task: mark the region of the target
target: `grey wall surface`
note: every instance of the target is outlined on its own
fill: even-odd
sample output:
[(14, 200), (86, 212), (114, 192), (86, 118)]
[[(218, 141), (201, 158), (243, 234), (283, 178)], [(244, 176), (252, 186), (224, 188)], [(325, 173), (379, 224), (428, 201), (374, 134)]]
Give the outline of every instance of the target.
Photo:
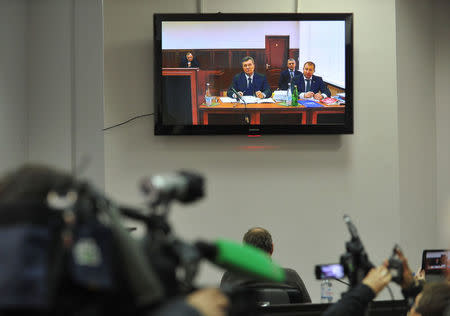
[[(423, 249), (429, 249), (432, 245), (436, 245), (437, 236), (434, 232), (437, 224), (436, 205), (436, 137), (435, 81), (434, 30), (433, 19), (422, 20), (423, 13), (433, 10), (433, 2), (398, 0), (396, 5), (397, 19), (397, 69), (398, 101), (399, 159), (400, 215), (402, 219), (400, 223), (401, 238), (400, 243), (409, 256), (409, 260), (413, 263), (416, 269), (421, 259), (421, 253)], [(421, 231), (419, 239), (417, 233)]]
[(434, 19), (433, 30), (435, 37), (435, 88), (436, 110), (436, 133), (437, 155), (436, 170), (437, 168), (437, 226), (439, 233), (437, 246), (440, 248), (450, 248), (450, 148), (449, 144), (450, 134), (450, 88), (450, 40), (450, 21), (447, 13), (450, 12), (450, 2), (443, 0), (435, 0), (433, 10), (437, 13)]
[(27, 62), (26, 58), (27, 42), (26, 43), (27, 29), (26, 25), (27, 19), (27, 5), (25, 0), (0, 0), (0, 42), (2, 43), (0, 49), (0, 174), (18, 166), (27, 160), (27, 81)]
[(103, 106), (103, 9), (101, 0), (41, 0), (37, 1), (29, 1), (28, 37), (29, 91), (29, 161), (40, 162), (71, 171), (78, 176), (89, 179), (100, 188), (104, 187)]
[(28, 79), (29, 125), (29, 160), (35, 162), (40, 162), (68, 170), (72, 170), (72, 115), (71, 111), (72, 101), (72, 60), (73, 56), (72, 35), (72, 1), (39, 0), (41, 1), (29, 1), (28, 40), (28, 53), (29, 75)]
[[(395, 2), (391, 1), (301, 1), (301, 12), (353, 12), (355, 25), (354, 40), (354, 66), (355, 134), (342, 136), (330, 135), (264, 136), (260, 138), (248, 138), (244, 136), (194, 136), (175, 137), (153, 136), (153, 118), (143, 118), (105, 132), (106, 191), (121, 202), (138, 205), (142, 200), (136, 182), (145, 176), (182, 168), (198, 170), (207, 177), (207, 197), (202, 201), (190, 206), (174, 205), (170, 218), (178, 235), (189, 240), (200, 238), (211, 239), (224, 237), (239, 241), (247, 229), (253, 226), (264, 226), (272, 232), (275, 244), (274, 260), (298, 271), (304, 280), (314, 301), (319, 300), (319, 283), (313, 279), (313, 266), (318, 263), (335, 262), (344, 251), (344, 243), (349, 237), (342, 220), (343, 213), (350, 214), (357, 225), (373, 261), (378, 265), (389, 255), (393, 244), (401, 240), (399, 202), (399, 135), (397, 98)], [(158, 12), (197, 12), (196, 1), (133, 1), (111, 0), (105, 2), (105, 125), (109, 126), (139, 114), (153, 112), (153, 35), (152, 14)], [(256, 6), (260, 12), (295, 12), (296, 1), (289, 1), (261, 6), (260, 1), (201, 1), (203, 12), (253, 12)], [(206, 264), (201, 270), (198, 280), (201, 284), (218, 285), (221, 271)], [(244, 149), (253, 145), (271, 148), (255, 151)], [(336, 284), (336, 294), (346, 288)], [(383, 97), (376, 97), (377, 91), (382, 91)]]

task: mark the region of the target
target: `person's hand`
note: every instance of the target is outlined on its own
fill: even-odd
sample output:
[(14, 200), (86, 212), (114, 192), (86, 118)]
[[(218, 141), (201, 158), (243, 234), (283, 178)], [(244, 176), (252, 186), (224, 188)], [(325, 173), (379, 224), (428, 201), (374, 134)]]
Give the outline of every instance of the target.
[(414, 279), (419, 281), (420, 280), (425, 280), (425, 270), (421, 268), (420, 267), (417, 271), (417, 272), (414, 277)]
[(255, 93), (257, 97), (262, 99), (263, 97), (264, 99), (264, 96), (262, 92), (260, 91), (256, 91)]
[(314, 98), (318, 100), (322, 100), (323, 98), (322, 94), (320, 93), (316, 93), (315, 95), (314, 93)]
[(390, 282), (392, 277), (387, 268), (385, 264), (375, 268), (372, 268), (363, 280), (362, 283), (366, 285), (372, 289), (376, 296), (389, 282)]
[(414, 282), (414, 280), (412, 272), (408, 264), (408, 262), (406, 258), (402, 252), (399, 248), (396, 248), (395, 252), (402, 263), (403, 269), (403, 281), (401, 285), (402, 289), (406, 289), (411, 286)]
[(239, 91), (238, 90), (238, 94), (241, 96), (245, 95), (244, 94), (243, 92)]
[(200, 312), (204, 316), (226, 316), (226, 310), (229, 305), (229, 300), (219, 289), (215, 288), (208, 288), (195, 291), (186, 297), (186, 302), (192, 306)]
[(308, 93), (307, 91), (304, 95), (305, 98), (310, 98), (314, 96), (314, 92), (310, 91)]

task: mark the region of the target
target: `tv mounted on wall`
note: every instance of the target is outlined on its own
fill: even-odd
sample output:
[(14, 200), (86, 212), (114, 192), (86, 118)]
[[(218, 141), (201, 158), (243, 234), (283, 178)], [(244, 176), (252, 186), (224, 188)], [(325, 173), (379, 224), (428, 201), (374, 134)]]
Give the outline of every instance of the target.
[[(154, 14), (154, 41), (155, 63), (154, 82), (155, 104), (155, 135), (217, 134), (353, 134), (353, 14), (225, 14), (212, 14)], [(289, 73), (288, 64), (294, 72)]]

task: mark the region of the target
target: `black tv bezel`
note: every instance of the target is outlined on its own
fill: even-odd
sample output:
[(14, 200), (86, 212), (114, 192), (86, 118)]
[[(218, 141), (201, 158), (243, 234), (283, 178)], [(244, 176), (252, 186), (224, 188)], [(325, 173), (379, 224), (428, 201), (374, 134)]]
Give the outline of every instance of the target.
[[(155, 100), (154, 109), (154, 135), (204, 135), (213, 134), (217, 135), (234, 134), (256, 135), (271, 134), (354, 134), (353, 113), (353, 13), (256, 13), (229, 14), (225, 13), (207, 14), (182, 14), (170, 13), (168, 14), (154, 14), (154, 96)], [(162, 22), (175, 21), (296, 21), (325, 21), (340, 20), (345, 21), (345, 74), (346, 100), (344, 124), (334, 125), (219, 125), (164, 125), (162, 119), (162, 112), (163, 108), (162, 99)]]

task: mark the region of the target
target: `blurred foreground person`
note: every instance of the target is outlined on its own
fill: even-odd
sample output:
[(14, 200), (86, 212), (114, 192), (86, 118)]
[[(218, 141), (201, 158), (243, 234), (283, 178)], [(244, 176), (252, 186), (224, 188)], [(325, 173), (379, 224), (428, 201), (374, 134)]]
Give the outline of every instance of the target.
[(416, 296), (414, 303), (408, 313), (409, 316), (445, 316), (446, 309), (448, 311), (450, 311), (446, 308), (450, 308), (450, 284), (446, 283), (434, 283), (425, 285), (424, 290)]
[[(97, 205), (107, 200), (99, 198), (87, 184), (79, 182), (68, 173), (40, 165), (26, 165), (0, 178), (0, 259), (0, 315), (21, 315), (25, 313), (36, 315), (94, 315), (98, 316), (116, 313), (123, 315), (194, 316), (225, 316), (229, 301), (227, 297), (217, 289), (204, 289), (195, 291), (186, 297), (166, 298), (157, 274), (153, 279), (148, 277), (149, 273), (154, 273), (151, 262), (141, 262), (136, 271), (131, 271), (127, 249), (136, 246), (123, 227), (115, 227), (113, 217), (108, 218), (109, 213), (104, 210), (108, 205)], [(57, 208), (49, 207), (50, 199)], [(116, 234), (118, 228), (124, 235)], [(138, 253), (138, 259), (146, 257)], [(146, 279), (154, 281), (145, 283)]]

